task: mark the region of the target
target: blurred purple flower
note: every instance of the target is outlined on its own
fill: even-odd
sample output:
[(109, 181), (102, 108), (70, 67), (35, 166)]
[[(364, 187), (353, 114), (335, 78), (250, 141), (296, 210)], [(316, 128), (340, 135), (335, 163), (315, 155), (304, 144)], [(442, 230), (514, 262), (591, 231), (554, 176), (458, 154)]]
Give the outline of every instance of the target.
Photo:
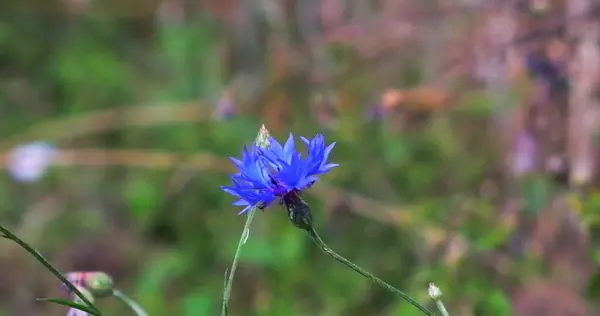
[(370, 120), (378, 120), (382, 119), (388, 114), (390, 109), (386, 107), (385, 107), (380, 103), (378, 102), (377, 104), (373, 105), (367, 109), (366, 114), (367, 118)]
[(90, 315), (90, 314), (84, 311), (78, 309), (72, 308), (70, 308), (67, 313), (66, 316), (86, 316)]
[[(84, 286), (77, 284), (81, 282), (75, 279), (70, 279), (71, 282), (75, 284), (78, 289), (90, 302), (94, 302), (94, 297)], [(90, 315), (90, 314), (84, 311), (74, 308), (70, 308), (67, 313), (66, 316), (86, 316)], [(72, 297), (73, 302), (81, 305), (85, 305), (85, 303), (77, 297), (71, 294), (70, 296)], [(74, 274), (70, 275), (68, 273), (67, 278), (76, 276)]]
[[(85, 287), (86, 283), (86, 279), (88, 274), (87, 272), (69, 272), (65, 274), (65, 276), (73, 285), (80, 287)], [(61, 289), (66, 293), (71, 296), (71, 292), (65, 284), (61, 284)]]
[(393, 89), (389, 89), (382, 93), (377, 101), (369, 108), (368, 107), (366, 115), (369, 120), (379, 120), (385, 118), (392, 110), (396, 106), (405, 99), (405, 94), (401, 91)]
[(57, 149), (53, 146), (44, 142), (39, 141), (18, 146), (11, 151), (8, 155), (7, 162), (7, 169), (10, 174), (16, 181), (23, 182), (34, 182), (43, 176), (49, 166), (53, 163), (57, 153)]
[(219, 100), (218, 100), (216, 108), (212, 115), (213, 118), (219, 120), (231, 118), (236, 115), (236, 106), (232, 96), (230, 92), (226, 91), (223, 94)]
[(532, 135), (527, 132), (520, 132), (517, 136), (514, 144), (513, 145), (512, 155), (510, 165), (511, 170), (513, 174), (517, 176), (533, 171), (535, 162), (535, 157), (537, 150), (537, 145)]
[(543, 87), (544, 99), (554, 96), (557, 93), (564, 92), (568, 87), (568, 78), (565, 70), (566, 66), (564, 63), (557, 61), (551, 61), (548, 57), (539, 55), (532, 53), (530, 53), (525, 56), (525, 65), (530, 76)]

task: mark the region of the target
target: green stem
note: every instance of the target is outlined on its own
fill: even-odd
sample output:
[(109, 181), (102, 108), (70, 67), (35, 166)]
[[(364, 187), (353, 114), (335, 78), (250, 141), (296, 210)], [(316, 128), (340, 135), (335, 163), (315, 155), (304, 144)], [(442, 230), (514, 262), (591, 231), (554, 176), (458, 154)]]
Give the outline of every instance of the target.
[(119, 300), (128, 307), (135, 312), (137, 316), (148, 316), (148, 313), (136, 302), (117, 289), (113, 289), (113, 296)]
[(442, 314), (444, 316), (450, 316), (444, 305), (442, 301), (438, 299), (436, 299), (434, 300), (438, 308)]
[(435, 314), (430, 311), (422, 305), (414, 300), (406, 294), (380, 279), (375, 276), (369, 272), (358, 266), (335, 252), (330, 248), (326, 245), (314, 228), (311, 228), (308, 232), (310, 236), (315, 243), (320, 249), (331, 257), (336, 260), (369, 279), (373, 281), (385, 289), (393, 293), (411, 304), (420, 310), (420, 311), (429, 316), (435, 316)]
[(83, 302), (89, 307), (95, 311), (95, 315), (101, 316), (102, 314), (99, 309), (82, 294), (75, 285), (71, 282), (61, 273), (57, 269), (53, 267), (51, 263), (42, 256), (38, 251), (34, 249), (15, 235), (10, 231), (1, 225), (0, 226), (0, 233), (2, 233), (2, 237), (13, 241), (33, 256), (37, 260), (47, 269), (56, 276), (59, 280), (65, 284), (69, 290), (73, 293)]
[(227, 280), (224, 290), (223, 295), (222, 309), (221, 316), (228, 316), (228, 306), (230, 298), (233, 282), (234, 277), (243, 245), (245, 244), (248, 238), (250, 231), (250, 227), (256, 212), (256, 207), (252, 207), (248, 212), (246, 222), (237, 247), (229, 274), (226, 276)]

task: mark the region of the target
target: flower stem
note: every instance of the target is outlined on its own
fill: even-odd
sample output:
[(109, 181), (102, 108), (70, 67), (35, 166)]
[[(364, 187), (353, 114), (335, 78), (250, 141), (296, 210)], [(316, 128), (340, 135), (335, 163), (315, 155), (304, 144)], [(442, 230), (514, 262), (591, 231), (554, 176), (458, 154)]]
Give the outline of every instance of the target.
[(308, 230), (309, 235), (315, 243), (319, 248), (321, 250), (334, 259), (347, 266), (360, 274), (376, 283), (385, 289), (391, 292), (410, 303), (412, 305), (419, 309), (420, 311), (429, 316), (435, 316), (435, 314), (430, 311), (422, 305), (403, 292), (399, 290), (387, 283), (355, 264), (335, 252), (330, 248), (326, 245), (314, 228), (310, 228), (312, 229)]
[(136, 302), (117, 289), (113, 289), (113, 296), (119, 300), (127, 306), (136, 313), (137, 316), (148, 316), (148, 313)]
[(73, 293), (84, 303), (95, 311), (95, 315), (101, 316), (102, 314), (98, 308), (91, 302), (87, 299), (85, 295), (81, 293), (77, 287), (73, 284), (36, 250), (30, 246), (10, 231), (1, 225), (0, 226), (0, 232), (2, 235), (1, 237), (11, 240), (17, 244), (29, 253), (62, 282), (66, 285), (69, 290)]
[(442, 301), (438, 299), (437, 299), (435, 300), (434, 300), (438, 308), (442, 314), (444, 316), (450, 316), (444, 305)]
[(230, 298), (233, 282), (234, 277), (243, 245), (245, 244), (248, 238), (250, 231), (250, 227), (257, 209), (256, 207), (252, 207), (248, 212), (247, 218), (235, 253), (231, 268), (228, 270), (230, 271), (228, 275), (226, 275), (227, 280), (224, 289), (223, 296), (222, 309), (221, 316), (228, 316), (228, 306)]

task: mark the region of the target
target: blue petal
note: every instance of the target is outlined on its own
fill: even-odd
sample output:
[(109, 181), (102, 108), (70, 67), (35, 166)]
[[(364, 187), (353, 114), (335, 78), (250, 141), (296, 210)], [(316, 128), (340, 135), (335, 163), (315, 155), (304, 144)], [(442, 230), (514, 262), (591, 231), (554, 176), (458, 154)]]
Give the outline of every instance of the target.
[(287, 162), (290, 163), (294, 154), (296, 153), (294, 140), (293, 135), (291, 132), (284, 146), (283, 151), (283, 155), (282, 159)]
[(244, 200), (241, 199), (237, 201), (232, 203), (232, 205), (237, 206), (247, 206), (248, 204), (248, 202)]
[(240, 215), (248, 211), (252, 206), (251, 207), (250, 205), (246, 207), (239, 212), (238, 215)]
[(239, 168), (237, 169), (242, 169), (244, 165), (245, 164), (241, 161), (235, 158), (231, 157), (230, 156), (230, 160), (234, 163), (234, 165)]

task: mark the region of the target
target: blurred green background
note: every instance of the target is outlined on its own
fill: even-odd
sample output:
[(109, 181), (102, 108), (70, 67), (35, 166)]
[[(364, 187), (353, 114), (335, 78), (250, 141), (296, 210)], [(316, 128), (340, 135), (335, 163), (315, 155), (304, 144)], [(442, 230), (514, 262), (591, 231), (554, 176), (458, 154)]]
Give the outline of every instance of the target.
[[(264, 123), (273, 136), (284, 142), (290, 132), (310, 137), (323, 132), (328, 142), (338, 142), (330, 159), (340, 165), (306, 193), (322, 237), (334, 249), (435, 310), (426, 290), (430, 281), (440, 287), (450, 315), (596, 315), (600, 281), (597, 275), (600, 195), (592, 169), (585, 181), (573, 181), (568, 168), (546, 169), (547, 161), (574, 162), (573, 154), (527, 122), (544, 115), (543, 108), (569, 104), (569, 90), (544, 96), (544, 79), (532, 80), (523, 52), (498, 63), (493, 54), (506, 54), (511, 42), (495, 43), (498, 36), (479, 31), (502, 12), (494, 1), (360, 1), (154, 0), (150, 1), (30, 0), (3, 4), (0, 13), (0, 144), (5, 168), (13, 147), (32, 141), (47, 141), (60, 150), (49, 172), (33, 183), (18, 182), (7, 174), (0, 179), (0, 220), (64, 271), (106, 271), (119, 287), (154, 315), (220, 315), (224, 272), (230, 266), (245, 219), (231, 203), (235, 199), (220, 190), (233, 170), (228, 156), (238, 156)], [(235, 278), (229, 315), (419, 315), (418, 311), (319, 252), (304, 233), (289, 224), (284, 208), (275, 206), (257, 214)], [(24, 251), (7, 241), (0, 243), (0, 315), (65, 315), (66, 308), (36, 301), (40, 297), (59, 296), (58, 282)], [(525, 5), (501, 4), (521, 25), (513, 39), (566, 14), (557, 1), (522, 1)], [(106, 299), (98, 301), (105, 315), (132, 315), (117, 301)], [(563, 37), (561, 33), (526, 40), (540, 50)], [(548, 122), (551, 129), (567, 133), (565, 113)], [(533, 133), (529, 147), (544, 148), (543, 154), (519, 144), (521, 134)], [(480, 70), (487, 69), (504, 81), (493, 81)], [(516, 159), (521, 156), (526, 167), (514, 167)], [(584, 130), (576, 139), (593, 137)], [(543, 110), (530, 113), (532, 103)]]

